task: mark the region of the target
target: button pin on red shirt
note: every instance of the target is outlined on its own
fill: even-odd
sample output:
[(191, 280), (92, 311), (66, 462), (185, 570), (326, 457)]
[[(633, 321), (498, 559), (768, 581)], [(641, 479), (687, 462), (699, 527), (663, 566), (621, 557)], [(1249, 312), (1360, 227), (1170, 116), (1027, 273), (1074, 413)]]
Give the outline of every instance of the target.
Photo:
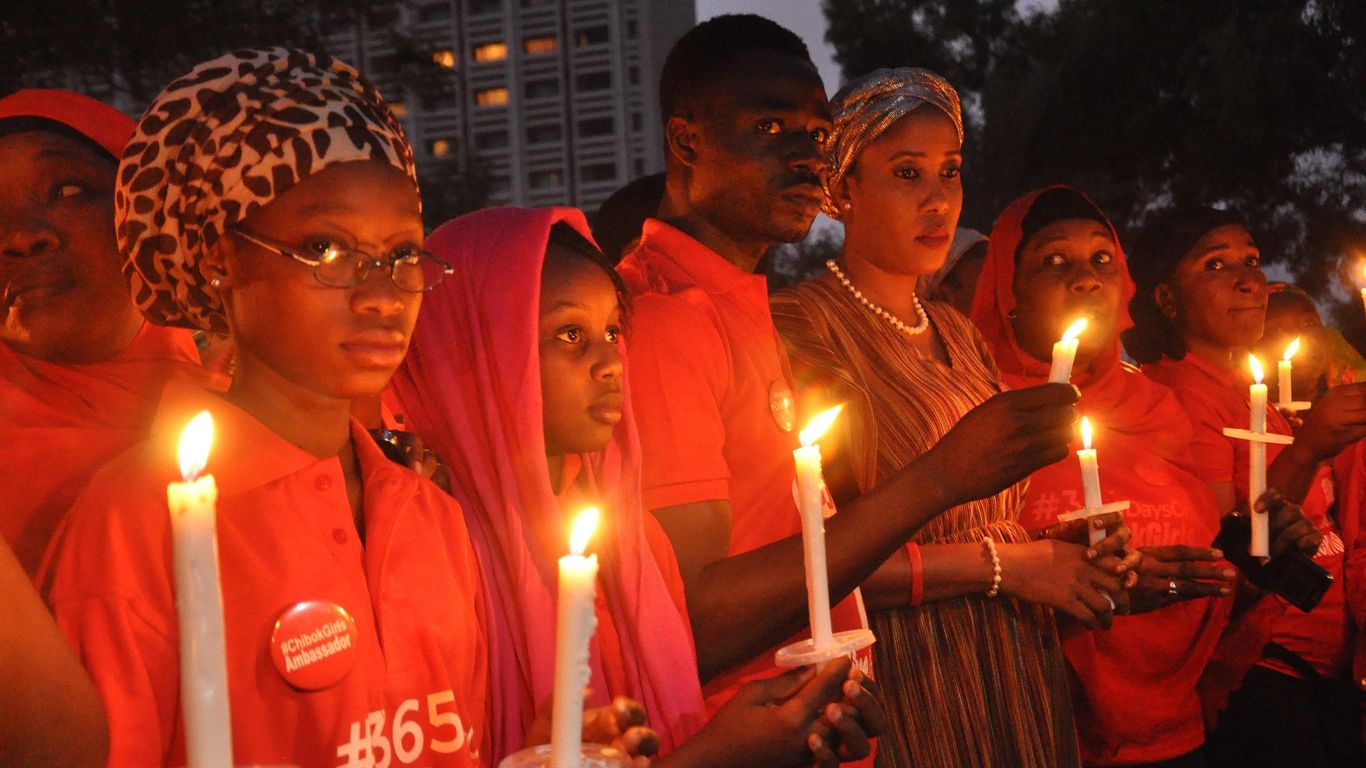
[(326, 475), (321, 475), (316, 478), (315, 483), (315, 487), (318, 491), (323, 492), (327, 491), (332, 486), (332, 481), (330, 477)]
[(357, 631), (355, 621), (345, 609), (333, 602), (317, 600), (296, 603), (280, 614), (275, 623), (270, 640), (272, 660), (277, 671), (288, 684), (302, 690), (321, 690), (339, 682), (350, 671), (356, 660)]

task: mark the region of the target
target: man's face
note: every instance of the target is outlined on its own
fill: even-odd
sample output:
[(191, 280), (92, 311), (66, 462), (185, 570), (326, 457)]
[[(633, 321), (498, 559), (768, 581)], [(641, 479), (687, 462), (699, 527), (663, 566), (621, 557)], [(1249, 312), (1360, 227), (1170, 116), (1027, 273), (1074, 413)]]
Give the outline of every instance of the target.
[(831, 127), (829, 106), (822, 83), (814, 66), (803, 58), (759, 50), (736, 59), (727, 76), (701, 94), (692, 109), (695, 154), (691, 163), (690, 206), (735, 240), (759, 243), (796, 242), (805, 237), (822, 201), (821, 177), (826, 166), (827, 143)]

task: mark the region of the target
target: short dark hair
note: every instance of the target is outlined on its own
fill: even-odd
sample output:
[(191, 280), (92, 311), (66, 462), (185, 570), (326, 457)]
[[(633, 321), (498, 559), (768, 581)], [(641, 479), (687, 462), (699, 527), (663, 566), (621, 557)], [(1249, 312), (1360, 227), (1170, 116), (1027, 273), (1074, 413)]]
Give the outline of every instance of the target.
[(810, 55), (806, 46), (796, 34), (767, 18), (752, 14), (728, 14), (712, 18), (692, 28), (677, 41), (666, 58), (659, 84), (659, 97), (662, 120), (666, 123), (671, 116), (691, 113), (690, 104), (732, 69), (732, 64), (744, 54), (757, 51), (768, 51), (788, 55), (810, 61)]
[(626, 285), (607, 256), (589, 240), (573, 227), (564, 221), (559, 221), (551, 227), (548, 245), (556, 246), (576, 256), (582, 257), (601, 268), (613, 283), (623, 312), (629, 309), (629, 296)]
[(1031, 239), (1043, 228), (1060, 221), (1078, 219), (1095, 221), (1110, 229), (1111, 223), (1102, 211), (1087, 196), (1075, 189), (1063, 185), (1047, 189), (1038, 195), (1021, 221), (1022, 235), (1015, 254), (1016, 264)]
[(1186, 353), (1185, 345), (1174, 323), (1162, 313), (1156, 302), (1154, 294), (1156, 287), (1171, 280), (1182, 257), (1206, 234), (1219, 227), (1233, 225), (1247, 228), (1246, 219), (1236, 211), (1199, 206), (1176, 208), (1156, 215), (1142, 229), (1128, 253), (1129, 270), (1137, 289), (1129, 307), (1134, 326), (1122, 333), (1124, 347), (1132, 358), (1141, 363), (1155, 362), (1164, 357), (1181, 360)]
[(625, 249), (641, 237), (645, 220), (657, 213), (666, 190), (666, 174), (662, 172), (636, 179), (616, 191), (601, 204), (593, 221), (592, 229), (595, 238), (610, 261), (617, 262), (625, 255)]

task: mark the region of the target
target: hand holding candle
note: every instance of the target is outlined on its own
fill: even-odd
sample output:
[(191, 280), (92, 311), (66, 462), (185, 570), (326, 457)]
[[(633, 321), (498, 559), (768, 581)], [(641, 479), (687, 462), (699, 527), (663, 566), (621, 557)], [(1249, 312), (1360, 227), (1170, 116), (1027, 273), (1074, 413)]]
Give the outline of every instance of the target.
[(1065, 331), (1059, 341), (1054, 344), (1052, 350), (1052, 356), (1048, 381), (1052, 383), (1067, 383), (1070, 379), (1071, 372), (1079, 344), (1078, 337), (1086, 327), (1088, 321), (1084, 318), (1080, 318), (1072, 323)]
[(183, 482), (169, 484), (167, 494), (173, 538), (175, 597), (179, 622), (180, 690), (186, 734), (187, 761), (190, 768), (229, 767), (233, 761), (223, 613), (216, 534), (216, 485), (212, 475), (200, 476), (207, 463), (214, 430), (212, 416), (203, 410), (190, 421), (181, 436), (178, 455)]
[(556, 660), (552, 720), (551, 765), (555, 768), (578, 768), (580, 759), (584, 701), (583, 692), (590, 680), (589, 643), (597, 624), (594, 605), (598, 564), (596, 555), (583, 556), (584, 551), (598, 523), (599, 511), (591, 507), (584, 510), (573, 523), (570, 541), (570, 554), (559, 559), (559, 573)]
[[(1089, 418), (1083, 417), (1081, 421), (1081, 432), (1083, 448), (1077, 452), (1081, 471), (1083, 491), (1083, 509), (1058, 515), (1059, 522), (1065, 522), (1079, 518), (1086, 519), (1098, 515), (1128, 509), (1130, 504), (1127, 500), (1104, 505), (1102, 501), (1098, 470), (1098, 453), (1092, 446), (1093, 432)], [(1104, 540), (1107, 532), (1103, 529), (1088, 526), (1088, 543), (1093, 546)]]

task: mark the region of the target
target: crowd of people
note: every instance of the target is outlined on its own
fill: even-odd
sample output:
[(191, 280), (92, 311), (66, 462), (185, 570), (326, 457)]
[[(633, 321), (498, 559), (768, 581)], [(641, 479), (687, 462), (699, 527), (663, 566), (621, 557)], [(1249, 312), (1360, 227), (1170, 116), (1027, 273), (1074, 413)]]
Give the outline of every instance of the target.
[[(592, 223), (574, 207), (482, 209), (424, 234), (413, 153), (391, 108), (355, 68), (327, 56), (284, 48), (237, 51), (202, 62), (166, 86), (137, 122), (81, 94), (33, 88), (0, 98), (0, 563), (7, 617), (0, 625), (0, 756), (11, 765), (185, 765), (187, 744), (167, 483), (179, 478), (174, 443), (194, 412), (210, 411), (234, 764), (487, 766), (550, 737), (558, 571), (572, 515), (589, 503), (603, 509), (583, 739), (615, 745), (636, 766), (1209, 766), (1363, 766), (1366, 462), (1366, 364), (1322, 323), (1310, 296), (1264, 277), (1253, 225), (1227, 209), (1162, 210), (1123, 241), (1100, 202), (1067, 185), (1040, 186), (1003, 210), (988, 234), (961, 228), (964, 117), (953, 85), (923, 68), (883, 69), (855, 78), (830, 99), (800, 38), (764, 17), (732, 14), (698, 24), (670, 50), (659, 87), (667, 172), (634, 185)], [(837, 402), (846, 409), (822, 442), (830, 516), (824, 521), (833, 630), (872, 628), (877, 643), (821, 668), (777, 669), (773, 650), (808, 635), (808, 587), (792, 457), (801, 423)], [(1294, 441), (1269, 445), (1265, 495), (1249, 497), (1249, 443), (1224, 434), (1249, 425), (1248, 351), (1272, 361), (1291, 337), (1305, 341), (1293, 385), (1309, 409), (1265, 411), (1267, 431)], [(821, 276), (772, 295), (758, 265), (773, 245), (803, 240), (820, 209), (844, 225), (843, 247)], [(278, 662), (272, 631), (303, 616), (350, 623), (349, 650), (305, 675)], [(1093, 423), (1105, 500), (1128, 509), (1059, 523), (1083, 505), (1079, 416)], [(1085, 318), (1070, 383), (1049, 382), (1054, 343), (1074, 319)], [(1271, 561), (1251, 557), (1236, 533), (1254, 512), (1269, 516)], [(1288, 562), (1323, 582), (1309, 603), (1272, 573)]]

